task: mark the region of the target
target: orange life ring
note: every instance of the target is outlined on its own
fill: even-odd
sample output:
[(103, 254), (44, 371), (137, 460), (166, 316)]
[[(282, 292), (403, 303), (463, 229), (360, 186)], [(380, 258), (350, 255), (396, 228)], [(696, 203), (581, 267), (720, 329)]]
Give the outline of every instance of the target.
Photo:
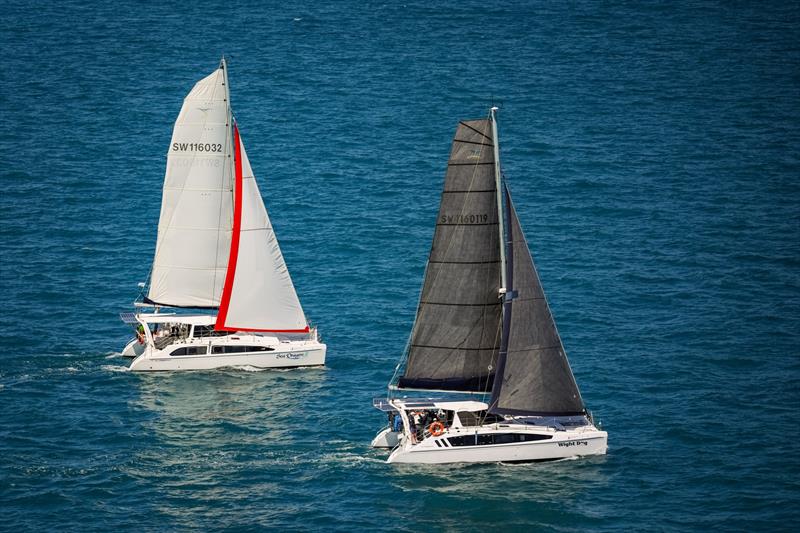
[(441, 422), (437, 421), (429, 425), (428, 430), (431, 434), (433, 436), (437, 437), (441, 435), (445, 432), (445, 426)]

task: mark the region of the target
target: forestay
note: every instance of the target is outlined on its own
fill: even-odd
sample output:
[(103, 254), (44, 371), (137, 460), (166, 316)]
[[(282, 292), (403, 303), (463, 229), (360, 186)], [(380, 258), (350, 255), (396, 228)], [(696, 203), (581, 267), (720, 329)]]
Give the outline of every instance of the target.
[(500, 267), (499, 240), (492, 130), (490, 119), (459, 122), (452, 146), (431, 250), (416, 318), (412, 333), (404, 376), (399, 379), (398, 387), (405, 388), (485, 392), (491, 390), (494, 366), (500, 341)]
[(228, 262), (233, 220), (232, 203), (233, 172), (230, 105), (224, 60), (219, 69), (196, 84), (185, 100), (175, 124), (168, 154), (156, 249), (149, 287), (148, 301), (162, 305), (181, 307), (215, 307), (219, 305)]

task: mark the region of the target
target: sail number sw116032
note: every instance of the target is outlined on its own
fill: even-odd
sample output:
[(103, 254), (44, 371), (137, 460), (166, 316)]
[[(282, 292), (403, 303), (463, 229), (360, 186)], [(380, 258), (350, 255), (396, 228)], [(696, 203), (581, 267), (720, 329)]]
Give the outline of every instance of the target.
[(181, 143), (175, 142), (172, 146), (172, 151), (186, 151), (209, 152), (215, 153), (216, 152), (223, 152), (223, 145), (219, 143)]

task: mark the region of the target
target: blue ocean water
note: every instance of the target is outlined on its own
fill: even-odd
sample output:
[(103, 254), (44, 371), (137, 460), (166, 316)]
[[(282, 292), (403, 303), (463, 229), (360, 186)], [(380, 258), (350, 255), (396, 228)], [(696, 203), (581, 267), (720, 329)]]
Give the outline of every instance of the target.
[[(470, 0), (433, 7), (418, 1), (367, 5), (355, 1), (287, 6), (251, 2), (21, 2), (4, 5), (0, 78), (0, 272), (4, 306), (0, 318), (0, 530), (182, 530), (215, 529), (455, 531), (494, 527), (512, 531), (699, 530), (790, 530), (800, 519), (800, 104), (800, 9), (796, 3), (489, 3)], [(544, 464), (437, 467), (390, 466), (367, 444), (384, 420), (370, 400), (384, 391), (411, 328), (452, 136), (458, 119), (482, 117), (497, 103), (504, 168), (584, 399), (610, 433), (607, 457)], [(228, 57), (233, 106), (260, 186), (306, 312), (330, 346), (326, 370), (133, 375), (117, 355), (130, 334), (116, 314), (128, 310), (152, 259), (167, 146), (181, 101), (196, 80), (215, 69), (223, 52)]]

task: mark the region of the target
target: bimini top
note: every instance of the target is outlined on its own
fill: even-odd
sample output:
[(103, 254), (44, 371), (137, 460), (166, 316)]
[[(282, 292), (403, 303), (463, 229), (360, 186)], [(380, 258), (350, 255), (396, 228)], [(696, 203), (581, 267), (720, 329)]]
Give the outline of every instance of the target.
[(408, 399), (393, 399), (390, 403), (397, 408), (402, 409), (440, 409), (456, 411), (465, 411), (476, 412), (488, 409), (488, 404), (478, 401), (458, 401), (436, 400), (416, 399), (410, 398)]
[[(148, 324), (171, 323), (194, 325), (214, 326), (216, 317), (212, 315), (197, 315), (168, 313), (155, 313), (151, 314), (138, 314), (140, 321)], [(124, 322), (126, 317), (122, 317)]]

